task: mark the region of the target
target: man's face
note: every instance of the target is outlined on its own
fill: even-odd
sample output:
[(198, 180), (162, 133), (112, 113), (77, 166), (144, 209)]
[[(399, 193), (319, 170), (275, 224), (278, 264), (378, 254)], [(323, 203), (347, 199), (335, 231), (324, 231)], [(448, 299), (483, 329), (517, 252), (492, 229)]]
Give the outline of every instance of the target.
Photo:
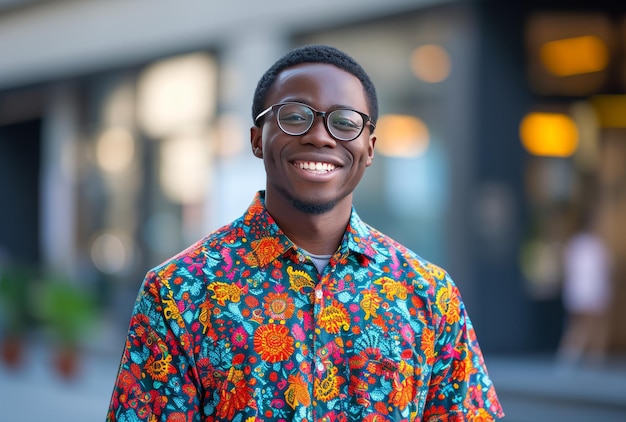
[[(267, 176), (267, 201), (288, 202), (302, 212), (318, 214), (328, 211), (340, 202), (347, 201), (351, 204), (353, 191), (363, 176), (365, 168), (372, 163), (375, 139), (367, 124), (359, 137), (351, 141), (336, 141), (326, 130), (322, 117), (316, 117), (310, 130), (303, 135), (293, 136), (284, 133), (277, 125), (275, 110), (265, 115), (261, 128), (253, 127), (251, 133), (251, 143), (255, 155), (263, 158)], [(369, 114), (366, 97), (362, 84), (355, 76), (330, 64), (311, 63), (298, 65), (282, 71), (274, 83), (267, 97), (265, 106), (292, 101), (306, 104), (317, 110), (329, 112), (337, 108), (349, 108)]]

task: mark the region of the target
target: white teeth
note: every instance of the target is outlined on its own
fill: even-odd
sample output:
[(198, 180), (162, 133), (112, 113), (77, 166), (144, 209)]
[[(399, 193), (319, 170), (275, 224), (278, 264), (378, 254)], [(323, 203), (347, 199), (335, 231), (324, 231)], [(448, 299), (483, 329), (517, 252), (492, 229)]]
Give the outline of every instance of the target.
[(333, 164), (320, 162), (297, 162), (296, 164), (299, 168), (307, 170), (313, 170), (323, 172), (331, 171), (335, 169), (335, 167)]

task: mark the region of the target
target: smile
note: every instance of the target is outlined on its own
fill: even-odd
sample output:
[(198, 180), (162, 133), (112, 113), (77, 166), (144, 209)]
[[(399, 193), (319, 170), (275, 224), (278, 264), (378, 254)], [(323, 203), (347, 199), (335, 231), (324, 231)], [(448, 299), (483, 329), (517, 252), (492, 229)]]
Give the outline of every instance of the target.
[(299, 168), (304, 170), (308, 170), (320, 172), (329, 172), (335, 169), (336, 167), (334, 164), (322, 162), (303, 161), (294, 162), (294, 165)]

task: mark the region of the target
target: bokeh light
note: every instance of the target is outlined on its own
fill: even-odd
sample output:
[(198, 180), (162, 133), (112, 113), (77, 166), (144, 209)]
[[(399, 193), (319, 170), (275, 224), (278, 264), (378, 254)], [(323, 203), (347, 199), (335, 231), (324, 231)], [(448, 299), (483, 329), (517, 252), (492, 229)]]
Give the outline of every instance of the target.
[(104, 170), (108, 172), (115, 173), (121, 172), (129, 166), (134, 158), (135, 152), (135, 148), (133, 136), (128, 129), (120, 127), (114, 127), (108, 129), (101, 134), (97, 141), (96, 148), (96, 157), (98, 165)]
[(140, 78), (138, 89), (138, 116), (145, 131), (154, 138), (159, 138), (167, 136), (196, 124), (207, 121), (214, 112), (216, 93), (216, 79), (217, 67), (213, 59), (209, 55), (197, 53), (165, 60), (158, 62), (146, 69)]
[(530, 154), (541, 156), (562, 157), (567, 157), (572, 155), (576, 150), (578, 143), (578, 130), (573, 120), (567, 115), (560, 113), (547, 113), (533, 112), (524, 117), (520, 125), (520, 137), (523, 145)]
[(204, 197), (210, 171), (210, 152), (208, 148), (208, 142), (205, 136), (201, 134), (189, 134), (165, 140), (161, 146), (160, 163), (160, 180), (164, 193), (173, 201), (184, 204), (200, 203)]
[(413, 72), (417, 78), (425, 82), (432, 83), (436, 83), (441, 82), (449, 76), (451, 69), (451, 61), (448, 52), (441, 46), (433, 44), (427, 44), (419, 47), (414, 50), (411, 56), (411, 67)]
[(545, 67), (553, 74), (560, 77), (564, 77), (569, 76), (600, 71), (606, 68), (609, 60), (609, 53), (608, 48), (603, 40), (596, 36), (588, 35), (546, 42), (540, 49), (540, 57)]
[(90, 252), (93, 263), (100, 271), (106, 274), (114, 274), (119, 273), (128, 268), (133, 258), (133, 241), (127, 234), (119, 233), (115, 233), (111, 231), (107, 231), (99, 234), (95, 237), (92, 243)]
[(390, 114), (383, 116), (378, 120), (376, 130), (377, 140), (376, 149), (380, 154), (391, 157), (416, 157), (423, 154), (429, 146), (429, 130), (425, 123), (420, 119), (414, 116)]

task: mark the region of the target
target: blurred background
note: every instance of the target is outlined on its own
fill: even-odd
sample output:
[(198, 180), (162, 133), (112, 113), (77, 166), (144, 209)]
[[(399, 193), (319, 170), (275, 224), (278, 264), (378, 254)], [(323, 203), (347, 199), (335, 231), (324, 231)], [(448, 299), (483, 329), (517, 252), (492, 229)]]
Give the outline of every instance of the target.
[[(0, 0), (0, 337), (0, 406), (3, 420), (104, 420), (134, 299), (146, 271), (244, 211), (265, 180), (262, 162), (252, 156), (249, 146), (250, 109), (256, 81), (273, 62), (292, 47), (310, 43), (329, 43), (346, 51), (364, 66), (377, 86), (381, 108), (375, 164), (369, 168), (354, 198), (362, 218), (447, 270), (459, 285), (509, 421), (626, 420), (626, 228), (626, 3), (609, 1), (331, 0), (304, 3), (283, 0), (222, 2), (126, 0)], [(567, 266), (563, 254), (580, 219), (592, 214), (593, 232), (606, 252), (606, 286), (592, 276), (590, 291), (606, 292), (593, 332), (603, 333), (591, 355), (581, 353), (573, 360), (560, 359), (570, 314), (563, 296)]]

